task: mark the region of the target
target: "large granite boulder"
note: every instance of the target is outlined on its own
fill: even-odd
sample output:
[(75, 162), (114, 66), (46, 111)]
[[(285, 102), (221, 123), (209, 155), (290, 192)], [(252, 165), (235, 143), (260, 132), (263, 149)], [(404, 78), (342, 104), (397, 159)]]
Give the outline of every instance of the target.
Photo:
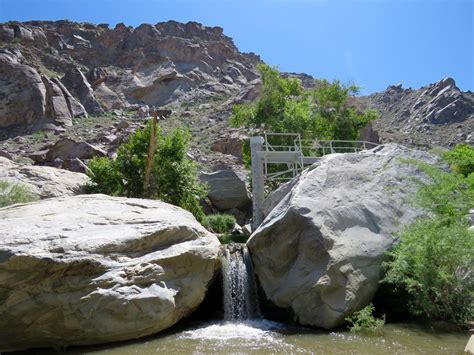
[(218, 210), (222, 212), (233, 209), (246, 209), (252, 204), (246, 186), (244, 173), (238, 170), (227, 166), (222, 169), (209, 173), (201, 172), (200, 180), (208, 184), (209, 188), (208, 196), (212, 203)]
[(334, 154), (325, 156), (290, 183), (285, 186), (286, 194), (279, 194), (279, 199), (272, 199), (274, 207), (248, 242), (259, 282), (266, 296), (272, 305), (289, 312), (293, 319), (301, 324), (331, 329), (344, 322), (345, 317), (362, 308), (370, 302), (377, 288), (384, 254), (396, 241), (396, 233), (422, 213), (411, 205), (409, 199), (416, 191), (417, 185), (413, 179), (426, 179), (425, 175), (415, 165), (404, 162), (401, 158), (428, 161), (436, 160), (431, 154), (391, 144), (378, 147), (372, 150), (353, 154)]
[(43, 118), (45, 114), (46, 94), (46, 90), (44, 86), (40, 75), (33, 67), (22, 63), (23, 58), (19, 50), (14, 50), (0, 49), (0, 129), (11, 126), (31, 124), (37, 120)]
[(90, 180), (85, 174), (72, 172), (51, 167), (18, 164), (4, 157), (0, 156), (0, 181), (8, 181), (15, 184), (20, 184), (26, 187), (34, 194), (42, 198), (46, 198), (62, 196), (69, 196), (81, 193), (82, 187)]
[(0, 210), (0, 351), (38, 347), (64, 347), (70, 345), (96, 344), (136, 338), (153, 334), (170, 327), (195, 310), (204, 299), (208, 286), (220, 268), (218, 240), (198, 223), (191, 214), (177, 207), (158, 201), (112, 197), (101, 195), (83, 195), (44, 200), (34, 203), (7, 207)]

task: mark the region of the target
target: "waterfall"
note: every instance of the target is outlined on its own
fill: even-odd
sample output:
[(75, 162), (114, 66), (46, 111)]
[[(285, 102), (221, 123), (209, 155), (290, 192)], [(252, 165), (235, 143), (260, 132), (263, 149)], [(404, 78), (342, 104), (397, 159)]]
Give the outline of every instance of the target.
[(261, 317), (259, 309), (258, 300), (252, 262), (246, 246), (241, 244), (232, 243), (226, 246), (223, 261), (223, 266), (222, 270), (223, 278), (224, 308), (224, 316), (226, 321), (239, 321), (258, 318)]

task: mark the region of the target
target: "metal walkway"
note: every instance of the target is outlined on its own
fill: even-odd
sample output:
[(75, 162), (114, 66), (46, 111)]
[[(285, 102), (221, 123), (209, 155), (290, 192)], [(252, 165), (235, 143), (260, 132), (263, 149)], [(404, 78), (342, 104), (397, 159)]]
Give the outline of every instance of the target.
[[(254, 231), (262, 222), (262, 206), (265, 196), (265, 183), (272, 181), (288, 181), (295, 177), (303, 171), (306, 166), (314, 164), (322, 155), (337, 153), (352, 153), (376, 147), (378, 144), (365, 141), (333, 140), (302, 140), (300, 134), (288, 133), (265, 133), (263, 137), (258, 136), (250, 138), (252, 173), (253, 213), (252, 227)], [(271, 143), (276, 141), (276, 145)]]

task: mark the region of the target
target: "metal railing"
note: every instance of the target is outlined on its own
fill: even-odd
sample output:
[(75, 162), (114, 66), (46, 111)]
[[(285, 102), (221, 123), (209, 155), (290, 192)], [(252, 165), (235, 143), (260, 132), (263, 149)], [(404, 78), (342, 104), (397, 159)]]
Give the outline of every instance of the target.
[[(306, 139), (301, 139), (301, 135), (297, 133), (264, 133), (264, 137), (263, 152), (262, 156), (264, 165), (264, 179), (267, 181), (282, 181), (289, 180), (301, 173), (305, 166), (313, 164), (317, 158), (328, 154), (341, 153), (355, 153), (376, 147), (378, 144), (366, 141), (344, 140), (322, 140), (316, 139), (312, 140)], [(277, 164), (281, 165), (279, 171), (270, 171), (269, 166)]]

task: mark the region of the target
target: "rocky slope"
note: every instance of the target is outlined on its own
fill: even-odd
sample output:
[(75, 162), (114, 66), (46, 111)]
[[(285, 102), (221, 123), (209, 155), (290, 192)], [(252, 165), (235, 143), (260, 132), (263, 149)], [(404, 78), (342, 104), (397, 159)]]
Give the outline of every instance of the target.
[[(56, 143), (64, 146), (64, 140), (73, 139), (75, 147), (84, 142), (93, 145), (95, 150), (113, 156), (119, 144), (127, 139), (129, 134), (143, 125), (150, 114), (150, 105), (163, 107), (173, 110), (171, 116), (160, 123), (165, 132), (183, 123), (189, 127), (193, 137), (191, 155), (203, 168), (211, 171), (217, 163), (233, 166), (240, 163), (241, 132), (230, 131), (228, 122), (233, 104), (252, 100), (257, 97), (260, 87), (256, 65), (262, 61), (254, 53), (241, 53), (219, 27), (207, 27), (194, 22), (184, 24), (173, 21), (154, 24), (144, 24), (135, 28), (119, 24), (113, 28), (103, 24), (78, 23), (67, 21), (32, 21), (0, 24), (0, 155), (9, 155), (13, 160), (53, 166), (83, 172), (85, 167), (75, 159), (44, 159)], [(383, 142), (397, 142), (412, 146), (449, 146), (462, 142), (473, 143), (474, 119), (474, 93), (460, 91), (451, 78), (416, 90), (404, 89), (399, 85), (393, 86), (382, 92), (363, 97), (354, 97), (352, 103), (359, 108), (373, 107), (381, 111), (381, 118), (374, 125)], [(307, 88), (317, 85), (317, 81), (307, 74), (286, 73), (282, 75), (299, 77)], [(81, 161), (86, 161), (90, 156), (82, 156)]]
[(373, 126), (378, 131), (383, 142), (396, 142), (411, 146), (429, 147), (434, 146), (451, 147), (459, 143), (474, 144), (474, 93), (468, 91), (463, 93), (456, 85), (454, 79), (446, 78), (436, 83), (428, 85), (419, 89), (404, 89), (401, 84), (389, 86), (385, 91), (364, 97), (357, 97), (356, 101), (364, 107), (372, 107), (378, 109), (381, 115), (379, 120)]
[(220, 145), (216, 145), (215, 154), (211, 148), (215, 141), (226, 136), (227, 122), (233, 103), (255, 98), (259, 80), (255, 67), (261, 60), (253, 53), (241, 53), (219, 27), (206, 27), (194, 22), (184, 24), (173, 21), (154, 25), (144, 24), (134, 28), (119, 24), (112, 30), (105, 24), (97, 25), (64, 21), (34, 21), (21, 23), (13, 22), (0, 25), (0, 151), (18, 161), (39, 163), (74, 170), (78, 167), (58, 161), (38, 161), (38, 152), (46, 152), (59, 141), (70, 138), (79, 143), (85, 141), (113, 156), (118, 144), (126, 140), (128, 135), (143, 124), (150, 113), (150, 106), (166, 106), (172, 110), (172, 116), (160, 123), (165, 132), (182, 123), (188, 125), (195, 140), (190, 154), (204, 166), (211, 167), (218, 163), (236, 164), (239, 158), (219, 154)]
[[(4, 48), (0, 55), (3, 88), (16, 95), (3, 97), (0, 127), (29, 123), (42, 119), (57, 120), (69, 123), (71, 118), (87, 115), (101, 115), (106, 110), (128, 107), (132, 104), (160, 106), (179, 99), (188, 100), (215, 95), (233, 95), (258, 77), (254, 67), (260, 60), (257, 55), (240, 53), (231, 39), (223, 34), (222, 28), (209, 28), (194, 22), (183, 24), (171, 21), (154, 25), (143, 24), (135, 28), (119, 24), (112, 29), (107, 26), (65, 21), (34, 21), (21, 23), (9, 23), (0, 25), (0, 40)], [(17, 107), (23, 99), (30, 99), (32, 108)], [(30, 93), (22, 93), (26, 89), (22, 85), (31, 86)]]

